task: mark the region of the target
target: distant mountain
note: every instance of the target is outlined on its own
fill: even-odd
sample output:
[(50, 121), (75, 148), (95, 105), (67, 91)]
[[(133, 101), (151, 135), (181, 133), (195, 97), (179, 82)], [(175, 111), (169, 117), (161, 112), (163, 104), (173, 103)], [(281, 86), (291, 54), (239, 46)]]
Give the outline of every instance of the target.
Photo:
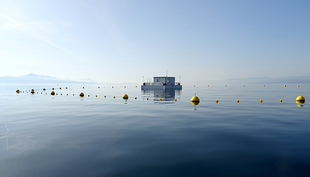
[(29, 75), (20, 76), (19, 78), (23, 78), (34, 79), (44, 79), (55, 80), (59, 80), (59, 78), (54, 77), (46, 75), (38, 75), (31, 73), (27, 74)]
[(92, 79), (82, 80), (76, 81), (68, 79), (62, 79), (46, 75), (38, 75), (31, 73), (30, 74), (22, 76), (17, 77), (9, 76), (0, 77), (0, 85), (1, 83), (10, 84), (45, 84), (49, 83), (53, 84), (57, 83), (95, 83), (97, 82), (90, 80)]

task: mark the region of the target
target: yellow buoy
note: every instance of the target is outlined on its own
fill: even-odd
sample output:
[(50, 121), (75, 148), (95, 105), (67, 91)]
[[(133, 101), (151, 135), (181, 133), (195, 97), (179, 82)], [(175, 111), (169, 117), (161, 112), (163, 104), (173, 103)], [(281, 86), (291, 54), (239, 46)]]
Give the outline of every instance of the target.
[(177, 99), (173, 100), (176, 101), (177, 101)]
[(149, 98), (146, 99), (149, 100)]
[(137, 97), (134, 98), (137, 99)]
[(97, 98), (97, 95), (96, 96)]
[(126, 94), (124, 94), (123, 97), (123, 99), (128, 99), (128, 95)]
[(199, 102), (200, 101), (198, 97), (197, 96), (193, 96), (190, 101), (193, 102)]
[(162, 98), (158, 99), (161, 101), (162, 101)]
[(242, 86), (245, 87), (245, 85)]
[(260, 103), (264, 102), (262, 101), (264, 100), (260, 99)]
[(305, 98), (302, 96), (298, 96), (296, 99), (296, 103), (305, 103)]
[(206, 86), (209, 87), (209, 85)]
[(300, 87), (298, 84), (297, 87)]
[(106, 98), (106, 95), (103, 97)]
[(90, 95), (87, 96), (90, 97)]
[(74, 97), (74, 94), (73, 95)]
[(227, 87), (227, 85), (224, 86)]
[(17, 88), (16, 93), (20, 93), (20, 89), (19, 91)]
[(265, 87), (265, 85), (262, 86)]
[(52, 90), (51, 95), (55, 95), (55, 92), (53, 91)]
[(80, 97), (84, 97), (84, 93), (82, 91), (79, 95)]
[(237, 103), (239, 103), (239, 100), (237, 100)]
[(283, 86), (286, 87), (286, 85)]
[(69, 95), (67, 94), (66, 94), (67, 96)]
[(115, 95), (113, 98), (115, 99)]
[(282, 102), (282, 99), (280, 99), (279, 102)]
[(65, 88), (68, 89), (68, 87)]
[(216, 100), (216, 103), (218, 103), (218, 100)]
[(34, 94), (35, 93), (34, 89), (31, 89), (31, 93)]

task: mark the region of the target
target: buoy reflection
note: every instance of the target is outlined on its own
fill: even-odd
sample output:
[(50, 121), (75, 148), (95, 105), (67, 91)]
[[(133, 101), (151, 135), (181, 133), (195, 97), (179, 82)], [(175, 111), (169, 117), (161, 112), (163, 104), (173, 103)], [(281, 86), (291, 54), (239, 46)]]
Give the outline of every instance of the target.
[(306, 102), (303, 100), (296, 100), (297, 106), (299, 107), (303, 107), (303, 104)]
[(194, 107), (192, 110), (197, 110), (197, 108), (196, 108), (199, 103), (200, 102), (195, 101), (191, 101), (191, 102)]

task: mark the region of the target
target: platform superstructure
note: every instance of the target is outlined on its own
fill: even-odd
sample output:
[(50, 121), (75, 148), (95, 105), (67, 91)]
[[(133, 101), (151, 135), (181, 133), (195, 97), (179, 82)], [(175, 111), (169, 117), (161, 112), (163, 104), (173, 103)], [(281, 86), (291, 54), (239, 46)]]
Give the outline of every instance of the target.
[(182, 84), (181, 86), (180, 82), (175, 82), (175, 77), (171, 77), (166, 76), (162, 77), (153, 77), (153, 82), (147, 81), (149, 82), (142, 82), (144, 83), (141, 86), (142, 91), (144, 89), (182, 89)]

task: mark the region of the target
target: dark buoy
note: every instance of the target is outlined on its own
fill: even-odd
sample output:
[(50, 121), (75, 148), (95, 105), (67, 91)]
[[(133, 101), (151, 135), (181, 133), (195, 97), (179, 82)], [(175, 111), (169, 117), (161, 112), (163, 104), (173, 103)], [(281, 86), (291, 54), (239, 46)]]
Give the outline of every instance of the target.
[(17, 88), (16, 93), (20, 93), (20, 90), (18, 89)]
[(52, 90), (51, 95), (55, 95), (55, 92), (53, 91)]
[(31, 93), (34, 94), (35, 93), (34, 89), (31, 89)]
[(84, 93), (82, 91), (79, 95), (80, 97), (84, 97)]

